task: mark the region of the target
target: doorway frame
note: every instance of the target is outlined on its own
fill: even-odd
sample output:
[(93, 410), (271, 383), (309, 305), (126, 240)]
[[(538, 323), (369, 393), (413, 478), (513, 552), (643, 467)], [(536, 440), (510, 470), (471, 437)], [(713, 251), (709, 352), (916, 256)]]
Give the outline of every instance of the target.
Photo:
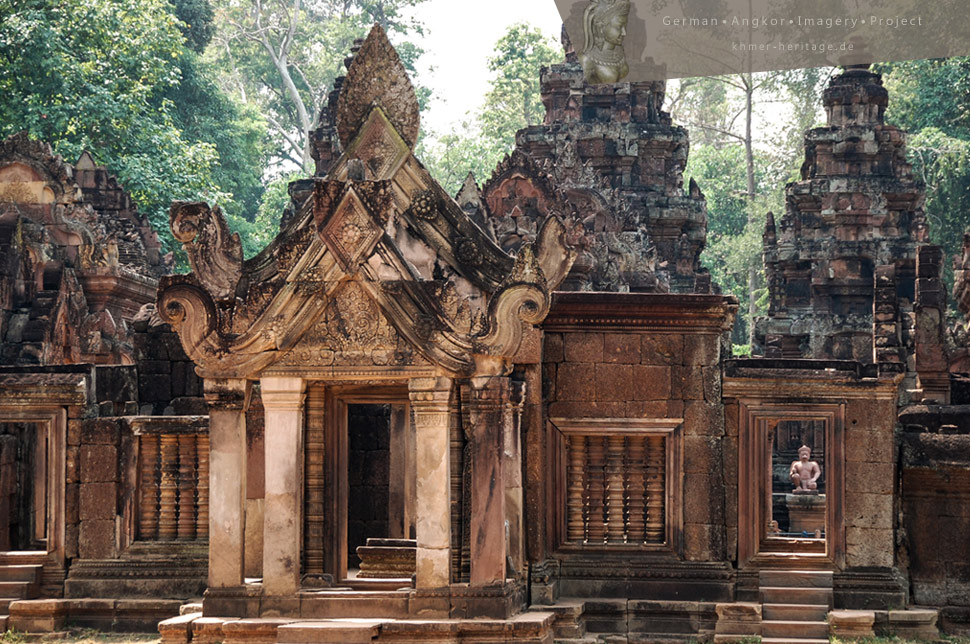
[[(353, 404), (402, 406), (406, 421), (405, 426), (406, 445), (412, 452), (415, 448), (413, 423), (411, 417), (409, 392), (406, 382), (399, 384), (326, 386), (324, 414), (325, 450), (325, 515), (333, 518), (324, 525), (324, 571), (332, 574), (335, 582), (342, 583), (348, 579), (348, 513), (349, 491), (348, 470), (349, 460), (348, 407)], [(414, 488), (413, 482), (409, 487), (406, 479), (406, 490)], [(405, 474), (409, 476), (414, 474), (406, 469)]]
[(23, 423), (31, 423), (36, 427), (38, 441), (43, 437), (47, 440), (45, 476), (46, 514), (46, 547), (45, 551), (17, 550), (10, 552), (42, 552), (52, 557), (57, 565), (62, 568), (65, 561), (65, 544), (66, 528), (64, 519), (65, 513), (66, 471), (66, 438), (68, 419), (67, 410), (63, 407), (26, 407), (19, 409), (8, 408), (0, 408), (0, 422)]
[(767, 429), (768, 421), (799, 420), (821, 420), (825, 421), (826, 503), (826, 523), (824, 552), (796, 553), (804, 563), (812, 562), (821, 567), (832, 567), (841, 570), (845, 564), (844, 490), (845, 455), (844, 451), (845, 403), (793, 404), (750, 404), (741, 402), (740, 407), (738, 489), (738, 556), (740, 565), (769, 565), (778, 561), (791, 561), (793, 553), (763, 550), (767, 523), (765, 494), (770, 485), (769, 475), (771, 452)]

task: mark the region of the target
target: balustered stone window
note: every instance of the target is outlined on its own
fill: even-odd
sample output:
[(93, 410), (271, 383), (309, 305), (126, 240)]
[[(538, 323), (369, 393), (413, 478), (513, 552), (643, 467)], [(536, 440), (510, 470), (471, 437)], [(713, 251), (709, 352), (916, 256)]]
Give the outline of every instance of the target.
[(616, 547), (677, 550), (681, 526), (681, 419), (582, 419), (552, 418), (552, 423), (559, 437), (562, 481), (560, 499), (560, 541), (562, 549), (611, 549)]

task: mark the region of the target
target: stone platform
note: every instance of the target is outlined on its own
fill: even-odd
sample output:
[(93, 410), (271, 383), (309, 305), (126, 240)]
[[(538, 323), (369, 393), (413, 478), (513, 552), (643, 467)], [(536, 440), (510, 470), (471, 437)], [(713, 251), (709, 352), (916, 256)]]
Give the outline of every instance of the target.
[(333, 643), (348, 644), (368, 642), (397, 642), (401, 643), (436, 642), (452, 644), (479, 642), (538, 644), (552, 644), (555, 615), (551, 612), (525, 612), (506, 620), (430, 620), (351, 618), (329, 619), (287, 619), (259, 618), (247, 619), (212, 617), (204, 617), (197, 613), (180, 616), (163, 621), (158, 626), (162, 644), (213, 644), (218, 641), (227, 644), (274, 644)]
[(153, 630), (159, 621), (179, 611), (183, 601), (175, 599), (86, 599), (41, 599), (13, 601), (10, 605), (7, 627), (18, 631), (35, 633), (57, 631), (69, 626), (94, 628), (102, 630), (134, 632), (144, 632)]

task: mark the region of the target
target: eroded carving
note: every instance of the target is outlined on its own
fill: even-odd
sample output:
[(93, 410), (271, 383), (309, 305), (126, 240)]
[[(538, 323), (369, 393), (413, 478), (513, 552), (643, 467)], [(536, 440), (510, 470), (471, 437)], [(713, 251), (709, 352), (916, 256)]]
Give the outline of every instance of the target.
[(417, 141), (419, 126), (419, 105), (413, 87), (402, 62), (380, 26), (375, 25), (350, 64), (337, 107), (336, 126), (342, 144), (346, 147), (358, 132), (375, 104), (380, 106), (393, 126), (410, 147)]
[(233, 296), (241, 274), (243, 256), (239, 235), (230, 231), (219, 207), (210, 208), (207, 204), (199, 202), (174, 202), (170, 210), (170, 225), (175, 239), (182, 243), (192, 268), (209, 293), (217, 300), (224, 300)]

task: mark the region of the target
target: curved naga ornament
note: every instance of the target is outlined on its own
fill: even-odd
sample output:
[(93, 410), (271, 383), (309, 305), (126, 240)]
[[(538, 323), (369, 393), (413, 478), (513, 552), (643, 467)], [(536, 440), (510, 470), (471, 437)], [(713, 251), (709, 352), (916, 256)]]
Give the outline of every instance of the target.
[(182, 243), (194, 273), (215, 300), (226, 300), (233, 297), (242, 272), (243, 251), (238, 233), (231, 233), (219, 207), (210, 208), (205, 202), (173, 202), (170, 211), (170, 227), (176, 240)]
[(567, 242), (567, 229), (562, 220), (554, 215), (545, 220), (534, 243), (523, 245), (519, 251), (512, 270), (502, 285), (489, 301), (487, 313), (487, 326), (478, 339), (479, 346), (489, 355), (510, 357), (518, 348), (521, 341), (522, 329), (521, 323), (538, 324), (547, 316), (550, 307), (552, 291), (561, 283), (571, 268), (577, 253)]

